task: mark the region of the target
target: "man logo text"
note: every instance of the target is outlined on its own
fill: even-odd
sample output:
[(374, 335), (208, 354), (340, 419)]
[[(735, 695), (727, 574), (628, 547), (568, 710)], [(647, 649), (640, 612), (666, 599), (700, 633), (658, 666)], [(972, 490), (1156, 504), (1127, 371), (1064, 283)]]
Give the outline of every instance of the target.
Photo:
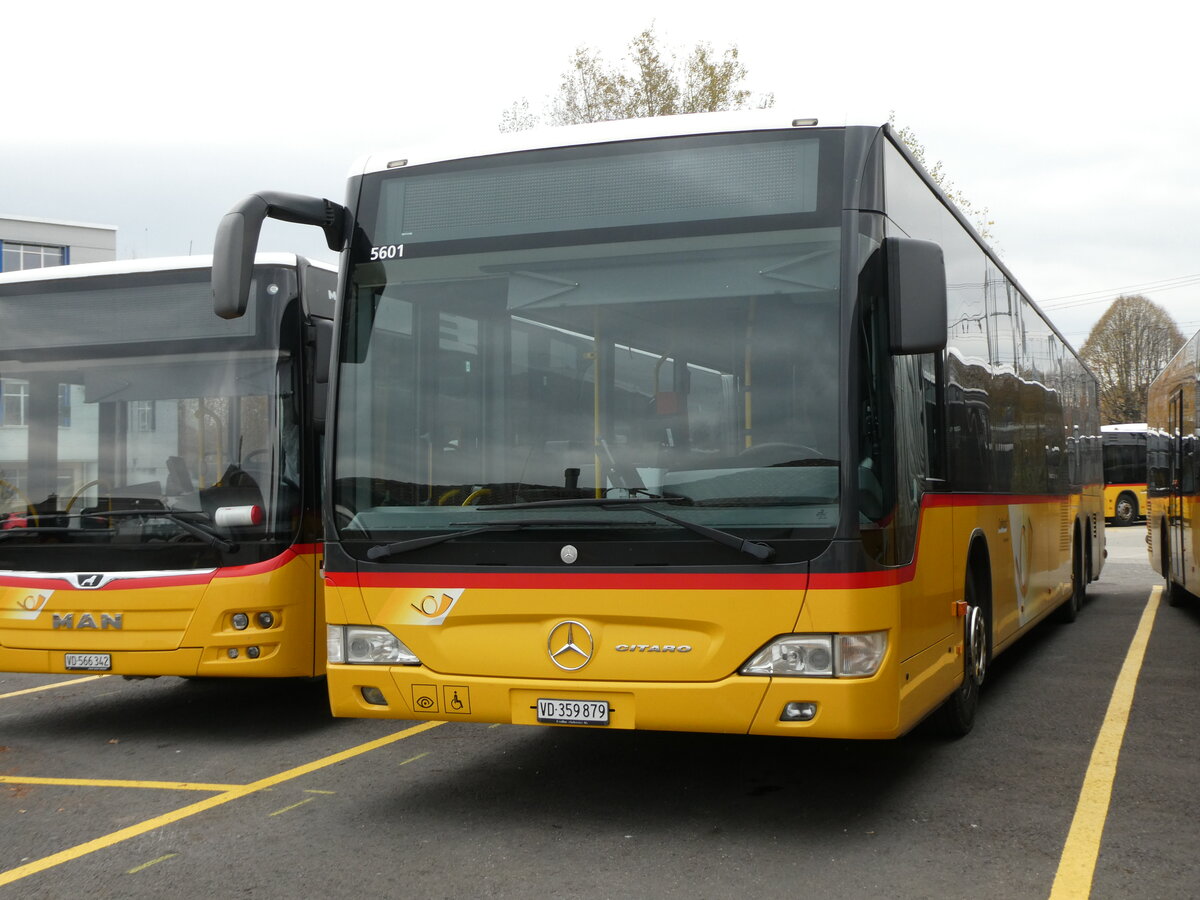
[(52, 624), (54, 629), (83, 630), (121, 630), (123, 626), (123, 614), (114, 614), (103, 613), (99, 614), (99, 625), (93, 613), (81, 613), (77, 622), (74, 613), (60, 614), (54, 612)]

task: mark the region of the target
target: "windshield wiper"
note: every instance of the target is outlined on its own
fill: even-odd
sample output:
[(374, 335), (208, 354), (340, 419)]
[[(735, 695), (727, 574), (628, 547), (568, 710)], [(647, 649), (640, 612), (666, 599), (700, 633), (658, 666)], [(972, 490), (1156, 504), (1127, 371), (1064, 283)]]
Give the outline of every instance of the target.
[[(199, 522), (188, 519), (183, 512), (165, 509), (120, 510), (100, 511), (86, 514), (91, 518), (130, 517), (139, 516), (151, 518), (166, 518), (178, 525), (181, 529), (195, 537), (225, 552), (232, 552), (238, 549), (238, 544), (223, 537), (203, 522)], [(189, 515), (205, 515), (204, 513), (196, 512)]]
[(627, 498), (576, 498), (557, 500), (550, 500), (488, 506), (488, 510), (512, 510), (546, 508), (591, 507), (606, 509), (618, 509), (624, 507), (633, 507), (723, 545), (762, 561), (770, 560), (775, 554), (774, 548), (766, 544), (745, 539), (728, 532), (683, 519), (647, 504), (665, 502), (673, 502), (673, 498), (651, 496)]
[[(238, 544), (225, 538), (204, 523), (190, 520), (181, 511), (165, 509), (107, 510), (84, 513), (43, 513), (42, 518), (69, 519), (99, 519), (123, 517), (168, 518), (189, 534), (225, 552), (238, 550)], [(47, 526), (33, 525), (0, 530), (0, 540), (19, 534), (61, 534), (75, 536), (84, 535), (88, 537), (112, 533), (113, 529), (79, 529), (60, 526)], [(206, 515), (197, 511), (189, 515)]]

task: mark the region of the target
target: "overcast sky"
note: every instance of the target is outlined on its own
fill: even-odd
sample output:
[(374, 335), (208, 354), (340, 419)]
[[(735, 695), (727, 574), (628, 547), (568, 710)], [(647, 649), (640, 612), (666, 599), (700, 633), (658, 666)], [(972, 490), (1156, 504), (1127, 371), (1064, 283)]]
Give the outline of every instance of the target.
[[(894, 113), (976, 206), (989, 209), (994, 242), (1011, 270), (1078, 348), (1113, 297), (1140, 291), (1169, 310), (1187, 336), (1200, 329), (1200, 114), (1195, 43), (1200, 14), (1192, 4), (1145, 2), (1129, 5), (1017, 0), (988, 5), (960, 2), (740, 2), (733, 4), (610, 0), (604, 4), (340, 1), (328, 4), (211, 0), (198, 4), (68, 1), (51, 7), (21, 2), (6, 10), (0, 35), (0, 78), (6, 101), (0, 114), (0, 214), (116, 225), (119, 258), (208, 253), (220, 215), (251, 190), (285, 190), (342, 199), (350, 163), (366, 153), (449, 135), (495, 134), (503, 112), (523, 96), (538, 110), (554, 94), (574, 48), (587, 44), (613, 63), (623, 58), (631, 38), (653, 22), (661, 46), (684, 56), (697, 41), (738, 48), (754, 93), (772, 92), (783, 115), (819, 117), (823, 124), (876, 124)], [(269, 223), (260, 246), (333, 260), (314, 229)]]

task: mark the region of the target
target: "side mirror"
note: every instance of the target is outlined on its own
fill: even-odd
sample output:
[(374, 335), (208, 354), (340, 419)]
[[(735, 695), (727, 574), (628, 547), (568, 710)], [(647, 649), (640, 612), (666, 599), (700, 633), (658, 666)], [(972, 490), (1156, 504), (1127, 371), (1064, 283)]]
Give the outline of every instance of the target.
[(898, 355), (910, 355), (939, 352), (945, 349), (947, 340), (947, 292), (944, 260), (941, 247), (936, 243), (903, 237), (887, 237), (883, 243), (887, 285), (887, 299), (891, 324), (890, 335), (890, 351)]
[(348, 216), (345, 208), (328, 200), (277, 192), (263, 192), (249, 196), (223, 217), (215, 237), (212, 276), (214, 312), (223, 319), (237, 318), (245, 314), (254, 260), (262, 224), (266, 218), (321, 227), (331, 250), (339, 252), (345, 247)]

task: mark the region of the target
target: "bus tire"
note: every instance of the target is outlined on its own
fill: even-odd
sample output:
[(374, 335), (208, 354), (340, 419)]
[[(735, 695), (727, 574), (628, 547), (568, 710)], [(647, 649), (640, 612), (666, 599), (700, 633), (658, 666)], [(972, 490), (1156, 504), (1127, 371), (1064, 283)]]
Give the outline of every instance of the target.
[(1077, 618), (1085, 600), (1087, 579), (1084, 570), (1084, 555), (1078, 525), (1075, 530), (1072, 542), (1071, 575), (1071, 590), (1068, 599), (1058, 606), (1053, 613), (1054, 620), (1064, 624), (1074, 622)]
[(1164, 593), (1167, 603), (1170, 607), (1177, 608), (1184, 606), (1186, 601), (1184, 589), (1179, 585), (1167, 579), (1164, 589)]
[(1137, 502), (1136, 496), (1127, 491), (1121, 493), (1115, 502), (1113, 522), (1115, 526), (1130, 526), (1138, 515)]
[(983, 596), (973, 569), (969, 566), (967, 571), (964, 595), (968, 607), (964, 622), (963, 681), (935, 712), (933, 717), (936, 730), (946, 738), (960, 738), (969, 733), (973, 727), (979, 703), (980, 692), (990, 660), (991, 642), (990, 618), (988, 598)]
[(1189, 596), (1183, 587), (1172, 580), (1171, 575), (1169, 546), (1167, 542), (1167, 531), (1164, 527), (1160, 544), (1161, 569), (1164, 579), (1163, 596), (1169, 606), (1175, 608), (1184, 606)]

